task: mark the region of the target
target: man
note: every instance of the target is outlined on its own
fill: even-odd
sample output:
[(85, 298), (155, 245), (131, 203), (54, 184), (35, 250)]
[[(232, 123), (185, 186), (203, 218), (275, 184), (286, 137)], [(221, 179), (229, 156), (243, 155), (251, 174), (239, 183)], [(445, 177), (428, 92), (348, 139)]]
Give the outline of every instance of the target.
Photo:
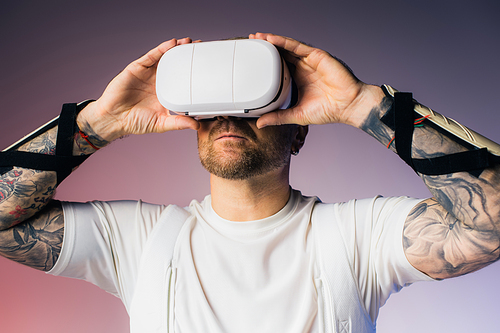
[[(62, 203), (50, 199), (58, 182), (56, 173), (16, 167), (1, 176), (4, 191), (0, 201), (0, 251), (3, 256), (52, 274), (83, 278), (120, 297), (131, 315), (131, 329), (140, 332), (289, 332), (374, 331), (378, 309), (393, 291), (418, 280), (443, 279), (472, 272), (497, 260), (499, 253), (499, 168), (496, 164), (475, 172), (454, 171), (443, 175), (420, 175), (435, 197), (425, 200), (402, 198), (377, 198), (334, 205), (322, 205), (314, 198), (306, 198), (289, 187), (290, 155), (298, 152), (304, 143), (308, 124), (345, 123), (362, 129), (395, 152), (395, 130), (382, 119), (396, 102), (380, 88), (361, 82), (342, 64), (327, 53), (285, 37), (259, 33), (248, 37), (267, 40), (283, 50), (285, 58), (296, 67), (293, 74), (299, 90), (299, 101), (292, 109), (270, 112), (256, 120), (222, 117), (200, 122), (188, 117), (171, 115), (158, 103), (154, 87), (157, 62), (167, 50), (180, 44), (190, 43), (191, 39), (171, 40), (162, 44), (131, 64), (110, 83), (100, 98), (83, 108), (76, 120), (79, 129), (74, 136), (73, 155), (88, 155), (125, 135), (188, 129), (197, 130), (200, 160), (210, 173), (211, 193), (202, 203), (194, 202), (186, 209), (133, 202)], [(468, 151), (470, 147), (436, 130), (423, 119), (417, 119), (411, 144), (412, 157), (422, 159)], [(22, 146), (19, 150), (54, 155), (57, 128), (53, 128)]]

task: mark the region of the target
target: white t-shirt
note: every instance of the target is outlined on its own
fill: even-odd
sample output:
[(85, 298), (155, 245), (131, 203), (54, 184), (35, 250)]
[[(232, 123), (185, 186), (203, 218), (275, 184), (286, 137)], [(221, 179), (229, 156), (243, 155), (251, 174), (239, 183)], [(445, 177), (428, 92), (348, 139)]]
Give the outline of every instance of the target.
[[(292, 191), (289, 202), (281, 211), (263, 220), (244, 222), (232, 222), (219, 217), (211, 207), (210, 195), (201, 203), (193, 201), (187, 209), (191, 213), (177, 239), (172, 264), (174, 279), (172, 283), (169, 324), (176, 332), (318, 332), (318, 297), (315, 283), (318, 273), (315, 249), (311, 232), (311, 211), (317, 199), (304, 197), (297, 191)], [(116, 202), (64, 203), (65, 233), (61, 256), (50, 274), (84, 279), (121, 298), (129, 311), (134, 295), (142, 251), (157, 221), (168, 215), (169, 207), (129, 201)], [(406, 198), (379, 198), (336, 204), (340, 213), (341, 225), (351, 255), (360, 294), (367, 312), (374, 323), (378, 312), (391, 293), (410, 283), (431, 279), (414, 268), (407, 261), (402, 249), (402, 234), (404, 219), (419, 200)]]

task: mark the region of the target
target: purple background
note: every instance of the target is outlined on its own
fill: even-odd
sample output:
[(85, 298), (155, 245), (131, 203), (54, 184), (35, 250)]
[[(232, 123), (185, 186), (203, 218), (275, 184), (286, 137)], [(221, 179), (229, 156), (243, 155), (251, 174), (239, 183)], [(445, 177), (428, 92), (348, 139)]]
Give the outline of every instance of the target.
[[(400, 90), (413, 92), (416, 99), (438, 111), (463, 123), (495, 141), (500, 141), (498, 103), (500, 3), (496, 0), (486, 1), (399, 0), (371, 1), (367, 0), (335, 1), (320, 0), (266, 1), (191, 0), (177, 1), (20, 1), (2, 1), (0, 12), (0, 90), (1, 98), (0, 145), (2, 149), (58, 114), (62, 103), (98, 98), (109, 80), (130, 62), (164, 40), (189, 36), (196, 39), (211, 40), (262, 31), (290, 36), (324, 49), (346, 61), (363, 81), (376, 84), (388, 83)], [(75, 201), (125, 199), (142, 199), (148, 202), (187, 205), (191, 199), (202, 199), (209, 191), (208, 174), (199, 166), (194, 131), (126, 138), (97, 153), (59, 187), (57, 199)], [(378, 195), (404, 195), (427, 197), (429, 193), (416, 175), (396, 156), (361, 131), (342, 125), (312, 126), (304, 150), (293, 159), (291, 184), (307, 195), (318, 195), (324, 201), (333, 202)], [(128, 318), (121, 301), (85, 282), (49, 276), (0, 258), (0, 332), (128, 332)], [(500, 264), (495, 264), (479, 272), (449, 281), (416, 284), (393, 296), (382, 309), (378, 322), (379, 332), (497, 332), (500, 322), (498, 312)]]

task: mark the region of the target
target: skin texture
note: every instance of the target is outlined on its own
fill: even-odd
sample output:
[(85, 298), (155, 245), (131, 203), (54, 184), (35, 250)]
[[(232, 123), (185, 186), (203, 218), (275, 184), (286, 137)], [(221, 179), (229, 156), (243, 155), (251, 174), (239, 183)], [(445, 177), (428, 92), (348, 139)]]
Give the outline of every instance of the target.
[[(188, 38), (171, 40), (163, 43), (129, 65), (111, 81), (101, 97), (95, 102), (91, 103), (78, 115), (77, 124), (98, 148), (124, 135), (167, 132), (171, 130), (190, 129), (197, 130), (200, 144), (200, 155), (205, 164), (224, 166), (226, 172), (212, 171), (210, 177), (213, 209), (222, 217), (234, 221), (245, 221), (267, 217), (279, 211), (286, 203), (290, 194), (289, 179), (290, 151), (299, 151), (304, 143), (308, 124), (345, 123), (363, 130), (394, 151), (394, 145), (389, 145), (394, 132), (379, 120), (392, 104), (379, 87), (362, 83), (339, 61), (323, 50), (311, 47), (290, 38), (258, 32), (248, 37), (266, 40), (280, 48), (287, 60), (296, 66), (292, 73), (299, 90), (299, 101), (293, 108), (265, 114), (256, 121), (239, 122), (224, 117), (209, 122), (199, 122), (192, 118), (170, 114), (158, 101), (155, 94), (156, 66), (161, 56), (169, 49), (178, 45), (193, 42)], [(432, 277), (440, 279), (461, 275), (481, 268), (498, 259), (500, 227), (500, 184), (499, 167), (483, 170), (479, 178), (463, 172), (438, 176), (421, 176), (433, 196), (415, 207), (405, 222), (403, 240), (406, 256), (413, 266)], [(54, 173), (14, 168), (11, 172), (0, 176), (0, 253), (6, 257), (38, 269), (47, 270), (53, 266), (59, 254), (63, 231), (63, 217), (60, 204), (51, 200), (56, 182)], [(415, 130), (412, 147), (413, 158), (427, 158), (466, 150), (451, 139), (434, 130), (425, 123)], [(20, 148), (53, 155), (56, 128)], [(269, 160), (273, 155), (273, 163), (251, 168), (255, 170), (249, 177), (242, 170), (234, 171), (244, 160), (249, 149)], [(95, 150), (76, 134), (74, 154), (89, 154)], [(282, 124), (295, 124), (285, 140)], [(208, 155), (219, 157), (207, 163)], [(226, 173), (232, 162), (233, 173)]]

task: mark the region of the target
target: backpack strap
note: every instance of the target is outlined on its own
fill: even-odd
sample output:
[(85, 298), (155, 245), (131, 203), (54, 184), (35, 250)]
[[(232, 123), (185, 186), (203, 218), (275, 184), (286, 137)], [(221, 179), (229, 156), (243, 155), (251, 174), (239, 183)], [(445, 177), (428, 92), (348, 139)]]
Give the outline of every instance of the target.
[(170, 205), (167, 209), (158, 222), (151, 234), (146, 244), (142, 255), (138, 273), (136, 287), (130, 307), (130, 327), (132, 333), (152, 333), (167, 332), (169, 303), (170, 282), (172, 271), (171, 266), (175, 245), (179, 234), (183, 226), (190, 215), (186, 210), (174, 205)]
[(339, 220), (334, 204), (316, 203), (312, 213), (312, 224), (316, 244), (317, 258), (320, 270), (320, 288), (323, 295), (323, 304), (319, 304), (319, 313), (323, 312), (324, 332), (349, 333), (375, 333), (375, 327), (364, 309), (364, 305), (360, 298), (356, 279), (353, 270), (352, 256), (349, 255), (341, 229), (338, 224)]

